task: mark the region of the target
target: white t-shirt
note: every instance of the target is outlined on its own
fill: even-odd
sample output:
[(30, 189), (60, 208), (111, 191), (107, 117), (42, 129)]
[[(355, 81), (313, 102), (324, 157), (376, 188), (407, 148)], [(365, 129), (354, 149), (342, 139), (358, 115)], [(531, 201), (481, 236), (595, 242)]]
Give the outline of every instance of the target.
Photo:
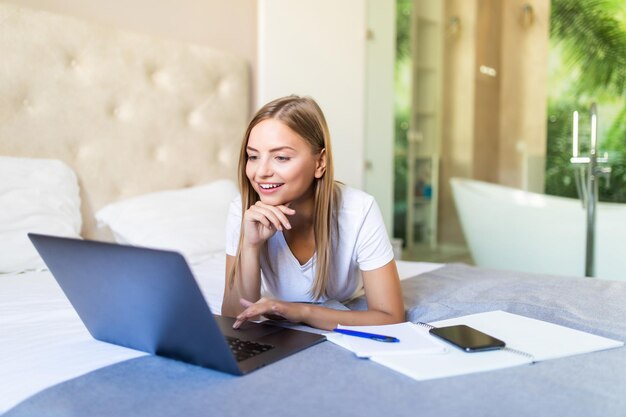
[[(380, 210), (373, 197), (362, 191), (340, 184), (341, 198), (338, 216), (339, 240), (334, 236), (336, 248), (332, 251), (331, 276), (329, 280), (328, 297), (324, 296), (318, 300), (314, 300), (310, 292), (315, 276), (316, 254), (302, 266), (289, 248), (282, 232), (278, 230), (268, 241), (268, 251), (273, 268), (269, 268), (267, 260), (261, 255), (262, 295), (294, 302), (324, 302), (329, 299), (347, 301), (363, 293), (363, 283), (360, 271), (368, 271), (382, 267), (393, 259), (393, 250), (382, 217)], [(226, 254), (236, 256), (241, 224), (241, 198), (237, 197), (230, 205), (226, 235)]]

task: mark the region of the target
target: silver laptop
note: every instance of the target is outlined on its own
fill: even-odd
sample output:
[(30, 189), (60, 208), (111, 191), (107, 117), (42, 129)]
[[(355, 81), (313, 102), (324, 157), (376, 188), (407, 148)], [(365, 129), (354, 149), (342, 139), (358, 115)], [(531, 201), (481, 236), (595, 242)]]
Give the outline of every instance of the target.
[(184, 257), (175, 252), (91, 241), (49, 236), (30, 233), (29, 237), (88, 330), (95, 339), (131, 348), (236, 375), (242, 375), (325, 340), (324, 336), (261, 323), (247, 322), (238, 330), (231, 329), (234, 319), (212, 314)]

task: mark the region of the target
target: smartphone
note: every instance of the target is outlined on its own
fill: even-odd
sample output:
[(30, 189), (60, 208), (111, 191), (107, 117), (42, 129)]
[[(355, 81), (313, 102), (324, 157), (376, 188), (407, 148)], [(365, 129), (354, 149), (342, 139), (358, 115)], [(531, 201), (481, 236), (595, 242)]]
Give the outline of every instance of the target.
[(433, 335), (442, 339), (467, 352), (476, 352), (500, 349), (505, 347), (505, 342), (466, 325), (454, 325), (445, 327), (432, 328), (428, 331)]

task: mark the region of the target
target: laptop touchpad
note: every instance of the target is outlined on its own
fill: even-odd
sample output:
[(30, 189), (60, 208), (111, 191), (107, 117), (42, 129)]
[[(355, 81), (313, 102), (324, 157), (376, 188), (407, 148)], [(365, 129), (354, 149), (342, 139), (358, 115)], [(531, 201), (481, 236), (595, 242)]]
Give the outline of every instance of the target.
[(215, 318), (223, 334), (228, 336), (235, 337), (246, 340), (249, 339), (257, 339), (283, 330), (283, 328), (267, 324), (248, 322), (243, 323), (239, 329), (233, 329), (232, 326), (236, 319), (233, 318), (215, 315)]

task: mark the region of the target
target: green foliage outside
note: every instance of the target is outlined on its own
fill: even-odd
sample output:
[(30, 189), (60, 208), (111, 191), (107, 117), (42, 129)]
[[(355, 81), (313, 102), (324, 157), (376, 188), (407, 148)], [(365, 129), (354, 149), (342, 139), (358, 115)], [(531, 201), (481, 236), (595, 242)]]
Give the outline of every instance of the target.
[(572, 112), (577, 109), (580, 113), (579, 132), (579, 141), (581, 145), (581, 155), (588, 155), (590, 138), (589, 109), (592, 102), (598, 103), (599, 136), (598, 140), (600, 157), (607, 151), (612, 172), (609, 181), (600, 179), (599, 196), (601, 201), (626, 203), (626, 0), (552, 0), (551, 33), (551, 49), (549, 78), (548, 127), (546, 171), (546, 193), (570, 197), (578, 197), (574, 178), (576, 167), (569, 162), (572, 152)]

